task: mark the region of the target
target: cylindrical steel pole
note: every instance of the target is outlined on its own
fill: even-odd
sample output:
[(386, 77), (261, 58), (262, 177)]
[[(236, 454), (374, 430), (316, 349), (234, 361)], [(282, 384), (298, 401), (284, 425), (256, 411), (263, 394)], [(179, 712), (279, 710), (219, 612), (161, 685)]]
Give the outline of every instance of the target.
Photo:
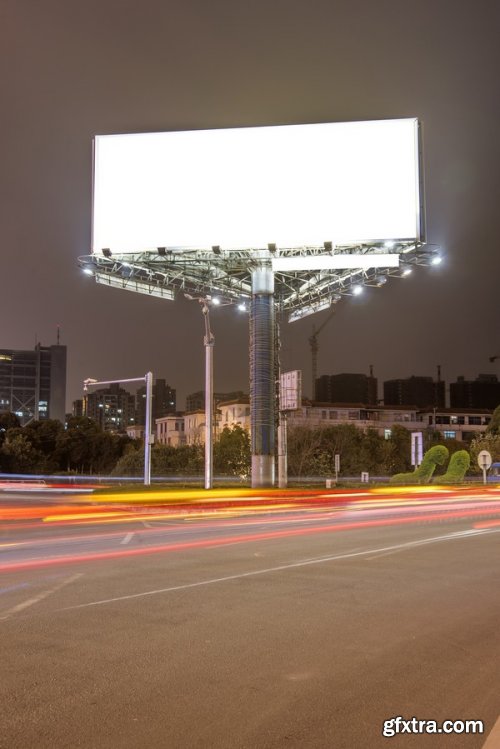
[(269, 260), (265, 263), (265, 253), (262, 253), (262, 263), (252, 273), (252, 293), (250, 317), (250, 398), (251, 420), (252, 474), (252, 487), (268, 487), (274, 485), (275, 467), (275, 351), (274, 275)]
[(153, 375), (150, 371), (145, 375), (146, 387), (146, 406), (145, 421), (144, 444), (144, 485), (150, 485), (151, 481), (151, 433), (152, 411), (152, 397)]
[(213, 336), (208, 339), (205, 336), (205, 489), (211, 489), (213, 484), (213, 353), (214, 343)]
[(279, 488), (287, 488), (287, 431), (286, 412), (281, 411), (279, 416), (278, 439), (278, 484)]

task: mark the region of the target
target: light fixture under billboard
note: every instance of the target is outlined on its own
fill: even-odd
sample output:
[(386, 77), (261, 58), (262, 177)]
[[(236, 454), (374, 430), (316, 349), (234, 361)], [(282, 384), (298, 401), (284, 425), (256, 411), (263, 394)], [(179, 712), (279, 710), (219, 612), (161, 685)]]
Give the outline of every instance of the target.
[(298, 272), (303, 271), (326, 270), (384, 268), (395, 268), (399, 267), (399, 254), (372, 253), (368, 254), (348, 253), (347, 254), (325, 255), (293, 256), (289, 257), (273, 258), (271, 263), (273, 271), (284, 272)]
[(360, 242), (419, 241), (423, 238), (420, 205), (419, 140), (417, 119), (375, 121), (99, 136), (94, 140), (93, 251), (100, 254), (108, 247), (113, 253), (136, 252), (160, 247), (208, 249), (219, 246), (224, 250), (324, 246), (326, 236), (336, 245)]

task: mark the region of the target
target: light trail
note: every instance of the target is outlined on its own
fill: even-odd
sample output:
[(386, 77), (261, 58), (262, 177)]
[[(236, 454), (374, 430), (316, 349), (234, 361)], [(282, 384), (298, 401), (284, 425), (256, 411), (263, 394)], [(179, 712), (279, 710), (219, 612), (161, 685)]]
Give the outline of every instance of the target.
[[(125, 557), (149, 555), (161, 553), (183, 551), (286, 538), (308, 535), (333, 533), (365, 529), (404, 526), (431, 522), (468, 519), (483, 514), (491, 514), (493, 510), (489, 509), (482, 513), (478, 510), (454, 511), (411, 514), (403, 517), (372, 519), (364, 519), (314, 526), (248, 533), (185, 541), (175, 541), (154, 546), (144, 546), (140, 548), (117, 549), (44, 558), (30, 559), (24, 561), (0, 564), (0, 572), (9, 572), (85, 562), (109, 560)], [(98, 537), (93, 537), (93, 542), (99, 542)], [(495, 513), (500, 516), (500, 506)]]

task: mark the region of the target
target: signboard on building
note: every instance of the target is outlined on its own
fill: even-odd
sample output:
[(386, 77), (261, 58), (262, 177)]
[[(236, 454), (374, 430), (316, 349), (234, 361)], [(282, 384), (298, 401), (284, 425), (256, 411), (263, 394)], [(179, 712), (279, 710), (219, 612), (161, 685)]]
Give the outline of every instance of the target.
[(301, 369), (280, 374), (280, 411), (290, 411), (299, 409), (301, 407), (302, 395), (302, 374)]
[(274, 243), (283, 248), (323, 245), (325, 241), (341, 244), (363, 242), (423, 239), (423, 227), (418, 120), (412, 118), (390, 120), (113, 135), (99, 135), (94, 138), (93, 216), (92, 252), (108, 251), (122, 253), (168, 248), (178, 252), (186, 248), (259, 249)]

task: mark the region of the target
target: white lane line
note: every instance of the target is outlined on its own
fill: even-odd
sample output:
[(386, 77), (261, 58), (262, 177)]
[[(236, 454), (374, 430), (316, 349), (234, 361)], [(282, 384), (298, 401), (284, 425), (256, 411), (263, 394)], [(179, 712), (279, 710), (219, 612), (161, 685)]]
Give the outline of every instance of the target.
[(85, 573), (78, 573), (68, 578), (67, 578), (53, 587), (41, 593), (37, 596), (31, 598), (5, 611), (0, 617), (0, 621), (8, 619), (12, 615), (20, 612), (33, 605), (38, 603), (47, 597), (80, 578)]
[[(437, 541), (446, 540), (452, 540), (458, 538), (478, 535), (477, 530), (481, 531), (485, 529), (472, 529), (470, 530), (460, 531), (447, 535), (449, 536), (437, 537), (433, 541), (425, 540), (413, 542), (415, 546), (424, 545)], [(387, 556), (395, 554), (405, 550), (405, 547), (401, 547), (378, 553), (377, 551), (373, 556), (367, 557), (368, 560), (378, 559)]]
[(492, 730), (488, 735), (485, 743), (481, 749), (500, 749), (500, 716), (496, 722)]
[[(310, 560), (305, 560), (269, 568), (232, 575), (175, 586), (105, 599), (63, 608), (63, 611), (102, 605), (149, 596), (156, 595), (199, 587), (267, 574), (302, 567), (368, 555), (383, 552), (402, 549), (407, 549), (448, 540), (457, 540), (471, 537), (470, 535), (464, 536), (462, 532), (450, 534), (381, 548), (336, 555)], [(472, 535), (482, 535), (500, 531), (491, 531), (487, 529)]]
[(126, 535), (120, 543), (123, 544), (128, 544), (135, 534), (133, 533), (135, 532), (130, 532), (126, 534)]

